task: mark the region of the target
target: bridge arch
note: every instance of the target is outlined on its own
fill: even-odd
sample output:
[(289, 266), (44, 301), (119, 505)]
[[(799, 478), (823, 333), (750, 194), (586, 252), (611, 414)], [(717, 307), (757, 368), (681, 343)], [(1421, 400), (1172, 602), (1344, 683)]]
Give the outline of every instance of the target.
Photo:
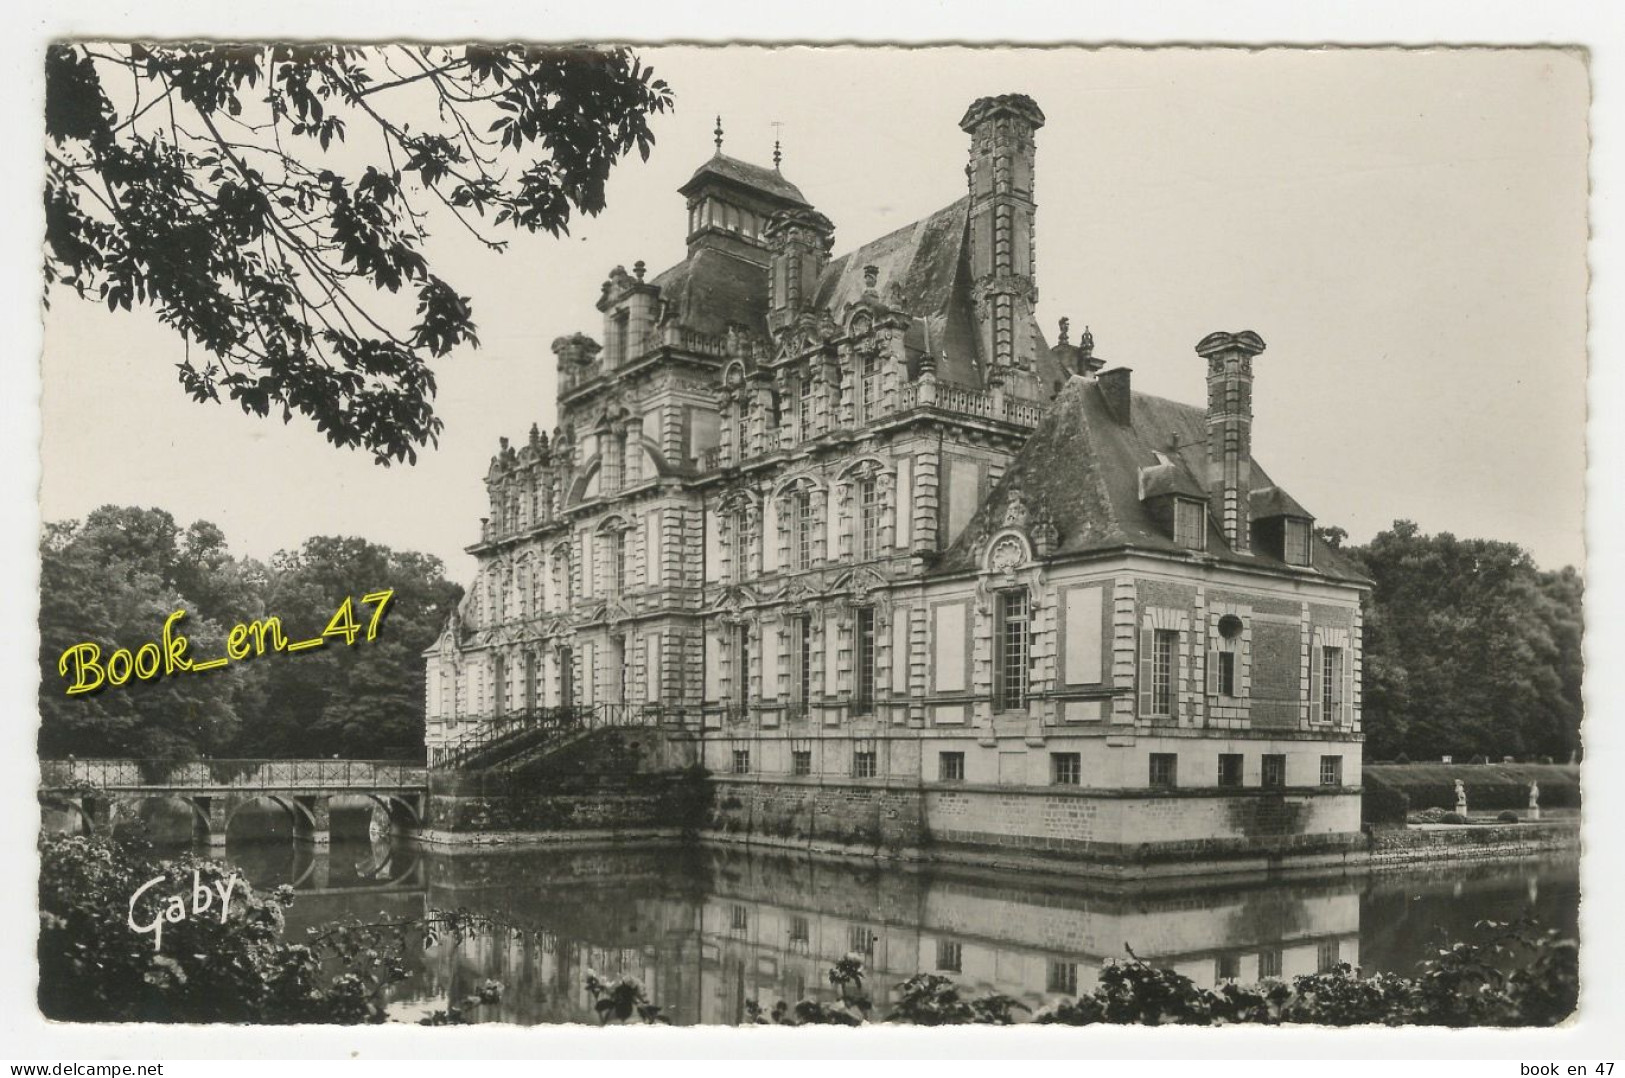
[(83, 836), (93, 836), (98, 832), (91, 812), (84, 804), (82, 798), (46, 795), (42, 795), (39, 800), (42, 812), (53, 809), (64, 813), (69, 820), (75, 821), (69, 834)]
[(319, 825), (315, 814), (310, 807), (294, 796), (272, 792), (264, 792), (233, 797), (227, 805), (222, 828), (222, 835), (229, 835), (231, 827), (246, 807), (266, 801), (281, 809), (289, 820), (295, 838), (314, 836), (318, 831), (326, 833), (325, 822)]

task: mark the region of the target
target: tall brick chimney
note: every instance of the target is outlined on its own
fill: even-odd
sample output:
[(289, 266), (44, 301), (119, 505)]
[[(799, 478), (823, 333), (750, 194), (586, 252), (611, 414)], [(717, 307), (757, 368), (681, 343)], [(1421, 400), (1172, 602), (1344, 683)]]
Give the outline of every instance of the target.
[(1036, 397), (1033, 339), (1021, 330), (1037, 298), (1034, 240), (1035, 203), (1033, 198), (1034, 132), (1046, 122), (1043, 113), (1030, 97), (1018, 93), (977, 99), (959, 123), (972, 139), (968, 167), (971, 274), (983, 354), (988, 361), (990, 382), (1005, 385), (1019, 396)]
[(1253, 331), (1235, 333), (1213, 332), (1197, 344), (1196, 353), (1207, 360), (1208, 405), (1206, 415), (1207, 445), (1207, 488), (1212, 515), (1232, 550), (1242, 554), (1250, 551), (1250, 508), (1253, 357), (1265, 350), (1265, 342)]

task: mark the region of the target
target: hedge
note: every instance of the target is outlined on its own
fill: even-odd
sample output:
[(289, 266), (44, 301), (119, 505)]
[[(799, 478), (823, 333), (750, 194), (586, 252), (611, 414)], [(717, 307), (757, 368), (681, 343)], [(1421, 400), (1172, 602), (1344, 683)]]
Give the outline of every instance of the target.
[[(1460, 779), (1465, 785), (1470, 812), (1527, 809), (1530, 782), (1539, 782), (1541, 808), (1579, 808), (1581, 804), (1579, 766), (1564, 764), (1416, 764), (1372, 764), (1364, 766), (1362, 776), (1369, 801), (1371, 788), (1379, 785), (1406, 796), (1411, 811), (1434, 807), (1455, 810), (1455, 780)], [(1384, 804), (1378, 811), (1391, 812), (1391, 806)]]

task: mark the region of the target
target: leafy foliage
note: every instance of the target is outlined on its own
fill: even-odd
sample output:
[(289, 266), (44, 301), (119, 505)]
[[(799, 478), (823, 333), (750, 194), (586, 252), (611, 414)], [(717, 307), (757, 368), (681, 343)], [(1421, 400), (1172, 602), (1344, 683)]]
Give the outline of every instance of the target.
[(564, 235), (574, 214), (600, 213), (611, 167), (634, 149), (646, 160), (654, 141), (647, 120), (671, 107), (671, 90), (626, 49), (399, 46), (70, 43), (51, 47), (46, 57), (46, 283), (117, 310), (147, 305), (187, 343), (178, 378), (192, 399), (219, 402), (222, 392), (250, 415), (308, 416), (334, 446), (365, 448), (378, 462), (415, 461), (418, 448), (437, 440), (441, 425), (431, 406), (436, 381), (428, 361), (478, 341), (470, 300), (436, 272), (423, 250), (432, 218), (455, 220), (489, 250), (506, 248), (495, 229)]
[(1583, 582), (1573, 567), (1542, 573), (1524, 550), (1512, 543), (1421, 534), (1415, 523), (1399, 521), (1364, 546), (1343, 548), (1375, 582), (1364, 627), (1363, 714), (1368, 759), (1423, 759), (1546, 755), (1561, 762), (1580, 747)]
[[(414, 757), (422, 754), (424, 675), (421, 652), (432, 644), (462, 591), (445, 579), (439, 559), (351, 538), (318, 537), (265, 563), (232, 557), (217, 526), (200, 521), (183, 530), (162, 510), (106, 506), (91, 513), (83, 523), (49, 524), (41, 547), (40, 754), (178, 759), (209, 755), (281, 756), (342, 754), (351, 758)], [(388, 588), (395, 592), (375, 640), (348, 647), (334, 644), (292, 656), (267, 654), (202, 674), (187, 673), (69, 698), (57, 664), (64, 649), (88, 639), (107, 653), (155, 639), (172, 610), (188, 611), (177, 627), (188, 639), (193, 660), (222, 656), (227, 626), (271, 615), (280, 617), (290, 640), (319, 634), (344, 598)]]
[(643, 1024), (662, 1024), (670, 1021), (661, 1014), (661, 1007), (649, 1001), (643, 983), (635, 977), (624, 977), (605, 983), (593, 970), (587, 970), (584, 979), (585, 988), (594, 1001), (594, 1008), (602, 1025), (613, 1020), (624, 1024), (634, 1017)]

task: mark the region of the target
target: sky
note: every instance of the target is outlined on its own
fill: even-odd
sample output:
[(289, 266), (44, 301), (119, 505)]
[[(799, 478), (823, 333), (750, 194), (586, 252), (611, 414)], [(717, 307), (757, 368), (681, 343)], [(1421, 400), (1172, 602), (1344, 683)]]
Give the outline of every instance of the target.
[(45, 315), (41, 511), (45, 520), (74, 519), (107, 502), (165, 508), (183, 524), (202, 518), (222, 526), (237, 553), (263, 557), (317, 534), (352, 534), (441, 556), (453, 578), (467, 582), (485, 499), (482, 478), (499, 439), (555, 424), (553, 338), (579, 330), (600, 338), (599, 285), (612, 267), (646, 260), (651, 276), (682, 257), (686, 216), (677, 189), (709, 154), (719, 112), (728, 154), (767, 165), (779, 131), (786, 175), (836, 226), (836, 255), (949, 204), (963, 193), (967, 140), (957, 121), (975, 97), (1015, 91), (1032, 95), (1048, 117), (1036, 145), (1038, 317), (1052, 340), (1059, 317), (1092, 329), (1099, 357), (1133, 369), (1136, 389), (1200, 405), (1206, 388), (1194, 344), (1213, 330), (1256, 330), (1269, 346), (1255, 364), (1254, 456), (1319, 519), (1363, 542), (1398, 518), (1438, 531), (1519, 542), (1546, 568), (1584, 562), (1588, 72), (1577, 55), (1548, 50), (845, 49), (639, 48), (676, 93), (677, 110), (652, 121), (657, 143), (647, 164), (633, 156), (614, 172), (603, 216), (577, 221), (567, 239), (516, 234), (508, 254), (489, 254), (442, 220), (425, 252), (474, 304), (482, 345), (436, 361), (443, 438), (413, 466), (377, 467), (366, 454), (332, 449), (305, 420), (284, 424), (189, 400), (173, 378), (183, 345), (147, 313), (114, 313), (59, 292)]

